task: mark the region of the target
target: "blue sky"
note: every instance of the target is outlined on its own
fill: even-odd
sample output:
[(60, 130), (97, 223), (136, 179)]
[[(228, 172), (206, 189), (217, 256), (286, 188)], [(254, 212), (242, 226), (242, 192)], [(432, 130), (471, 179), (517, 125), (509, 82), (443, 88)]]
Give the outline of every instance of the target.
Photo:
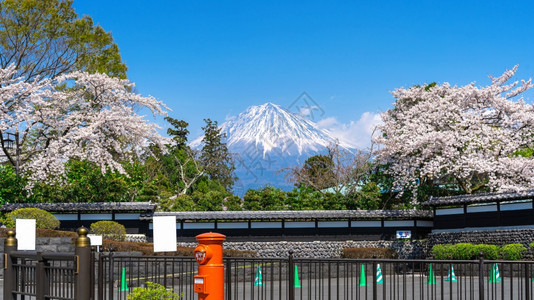
[(516, 79), (527, 79), (534, 76), (534, 1), (414, 1), (136, 1), (73, 0), (78, 15), (89, 15), (107, 31), (111, 31), (129, 68), (128, 75), (141, 94), (155, 96), (171, 108), (170, 116), (190, 122), (191, 140), (201, 134), (202, 119), (208, 117), (221, 123), (230, 115), (236, 115), (249, 106), (272, 102), (288, 108), (301, 93), (306, 92), (321, 109), (314, 119), (338, 134), (352, 137), (356, 142), (367, 137), (361, 127), (376, 121), (375, 114), (391, 108), (394, 100), (389, 92), (395, 88), (436, 81), (462, 85), (475, 81), (482, 86), (489, 83), (488, 74), (497, 75), (519, 63)]

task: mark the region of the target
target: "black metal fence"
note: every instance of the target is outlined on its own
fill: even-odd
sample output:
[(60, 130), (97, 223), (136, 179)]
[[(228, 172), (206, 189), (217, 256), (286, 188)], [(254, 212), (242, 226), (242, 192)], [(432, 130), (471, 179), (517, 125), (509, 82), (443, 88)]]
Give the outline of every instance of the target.
[[(296, 259), (290, 252), (287, 259), (256, 258), (225, 258), (225, 300), (307, 299), (311, 300), (330, 299), (478, 299), (532, 299), (534, 294), (534, 261), (487, 261), (482, 258), (472, 261), (356, 259)], [(193, 277), (197, 272), (198, 265), (192, 257), (121, 255), (117, 253), (91, 253), (89, 247), (83, 244), (83, 236), (76, 241), (76, 253), (45, 253), (16, 251), (16, 246), (5, 244), (4, 263), (4, 299), (90, 299), (107, 300), (124, 299), (137, 287), (145, 286), (148, 281), (161, 284), (182, 295), (182, 300), (198, 299), (193, 290)]]
[[(292, 254), (286, 259), (250, 258), (225, 258), (225, 300), (307, 299), (311, 300), (328, 299), (495, 299), (532, 299), (534, 288), (533, 280), (534, 262), (486, 261), (481, 259), (474, 261), (400, 260), (373, 259), (369, 260), (341, 259), (294, 259)], [(183, 299), (198, 299), (193, 290), (192, 278), (197, 271), (197, 264), (193, 258), (186, 257), (140, 256), (136, 257), (110, 254), (99, 254), (98, 265), (98, 283), (95, 287), (99, 299), (125, 299), (134, 287), (143, 286), (148, 281), (159, 283), (183, 295)], [(127, 291), (123, 286), (122, 281), (126, 281)]]
[(93, 299), (94, 283), (91, 269), (94, 264), (88, 239), (86, 235), (88, 231), (85, 228), (78, 230), (79, 236), (76, 240), (75, 253), (46, 253), (31, 251), (17, 251), (17, 242), (14, 231), (8, 231), (8, 237), (4, 242), (3, 265), (4, 276), (3, 293), (3, 299), (34, 299), (38, 300), (50, 299), (65, 300), (74, 299), (78, 300)]
[(12, 274), (17, 274), (13, 276), (12, 289), (13, 297), (34, 296), (38, 299), (75, 299), (74, 290), (74, 278), (76, 270), (76, 261), (75, 256), (71, 253), (47, 253), (20, 251), (10, 252), (10, 257), (12, 260)]

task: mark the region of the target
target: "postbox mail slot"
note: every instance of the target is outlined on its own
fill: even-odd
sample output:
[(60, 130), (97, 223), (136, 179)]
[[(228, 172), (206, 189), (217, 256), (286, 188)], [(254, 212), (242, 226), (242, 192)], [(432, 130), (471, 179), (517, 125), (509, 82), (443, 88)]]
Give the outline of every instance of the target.
[(206, 294), (206, 276), (199, 275), (195, 275), (194, 278), (194, 291), (195, 293)]

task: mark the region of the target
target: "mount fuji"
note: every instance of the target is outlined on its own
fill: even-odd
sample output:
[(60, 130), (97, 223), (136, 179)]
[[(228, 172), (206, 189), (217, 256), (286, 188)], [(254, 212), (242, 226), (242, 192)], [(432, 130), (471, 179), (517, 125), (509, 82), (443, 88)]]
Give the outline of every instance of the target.
[[(221, 132), (226, 134), (226, 140), (229, 151), (235, 155), (236, 176), (239, 178), (234, 187), (234, 194), (243, 195), (249, 189), (262, 187), (266, 185), (270, 185), (284, 189), (289, 189), (293, 186), (285, 179), (283, 170), (302, 163), (309, 157), (317, 154), (326, 153), (326, 147), (335, 143), (343, 148), (350, 149), (349, 145), (333, 137), (327, 130), (321, 129), (313, 122), (298, 114), (293, 113), (273, 103), (266, 103), (262, 105), (249, 107), (243, 112), (236, 116), (229, 118), (220, 126)], [(192, 148), (201, 148), (202, 135), (191, 143)]]

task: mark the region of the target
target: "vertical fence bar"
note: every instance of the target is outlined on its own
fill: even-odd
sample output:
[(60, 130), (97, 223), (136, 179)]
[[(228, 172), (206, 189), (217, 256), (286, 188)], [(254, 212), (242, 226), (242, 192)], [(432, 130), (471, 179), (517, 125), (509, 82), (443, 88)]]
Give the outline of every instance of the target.
[(97, 282), (98, 290), (98, 300), (103, 300), (104, 298), (104, 284), (103, 277), (104, 279), (104, 274), (103, 257), (101, 252), (98, 252), (98, 265), (97, 269), (98, 275), (98, 284)]
[[(525, 263), (525, 299), (530, 299), (530, 289), (529, 291), (530, 285), (530, 281), (529, 277), (530, 277), (529, 271), (529, 267), (528, 263)], [(503, 281), (504, 283), (504, 280)]]
[(231, 259), (226, 259), (226, 293), (227, 291), (226, 299), (231, 300), (232, 292), (231, 293), (232, 285), (232, 272), (231, 267), (232, 269), (232, 263)]
[[(377, 283), (376, 276), (377, 264), (375, 260), (373, 260), (377, 258), (373, 254), (372, 271), (373, 269), (375, 274), (374, 278), (372, 288), (373, 300), (377, 300)], [(384, 275), (386, 270), (386, 269), (384, 268), (383, 273)], [(383, 266), (385, 267), (385, 265)]]
[(94, 252), (92, 247), (91, 246), (90, 262), (90, 266), (89, 266), (91, 271), (90, 274), (91, 274), (90, 291), (90, 299), (94, 299), (95, 295), (95, 273), (96, 275), (95, 262), (96, 260), (95, 255), (96, 253)]
[(108, 267), (109, 269), (107, 278), (108, 280), (108, 300), (113, 300), (114, 298), (114, 290), (113, 292), (114, 286), (114, 256), (112, 250), (113, 249), (110, 249), (109, 256), (109, 263)]
[(295, 295), (294, 280), (295, 276), (294, 269), (293, 250), (289, 250), (289, 257), (288, 261), (289, 273), (289, 280), (288, 284), (289, 290), (289, 300), (295, 300)]
[(11, 253), (17, 250), (17, 241), (15, 237), (15, 232), (10, 230), (7, 234), (8, 236), (4, 242), (4, 253), (3, 257), (4, 261), (3, 263), (4, 271), (4, 280), (3, 295), (3, 299), (7, 300), (11, 299), (15, 299), (13, 292), (16, 282), (16, 275), (13, 271), (13, 258), (11, 257)]
[(483, 252), (479, 253), (479, 300), (484, 300), (484, 263)]

